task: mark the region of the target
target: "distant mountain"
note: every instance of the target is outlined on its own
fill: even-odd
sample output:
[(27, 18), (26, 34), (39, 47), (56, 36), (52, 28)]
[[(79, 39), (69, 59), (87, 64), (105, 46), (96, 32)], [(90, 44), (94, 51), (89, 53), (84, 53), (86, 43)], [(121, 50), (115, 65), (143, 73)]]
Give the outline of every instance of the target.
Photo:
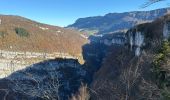
[(79, 31), (83, 31), (89, 34), (99, 33), (97, 34), (111, 33), (119, 31), (123, 31), (128, 29), (138, 24), (144, 23), (146, 22), (150, 22), (168, 13), (169, 8), (164, 8), (162, 9), (158, 9), (150, 11), (137, 11), (121, 13), (110, 13), (103, 16), (98, 16), (83, 18), (78, 19), (74, 24), (68, 26), (69, 28), (78, 29)]
[(81, 54), (82, 50), (82, 46), (86, 43), (86, 39), (80, 35), (81, 34), (77, 31), (70, 30), (55, 26), (44, 24), (37, 22), (18, 16), (4, 15), (0, 15), (0, 50), (4, 50), (21, 51), (28, 51), (48, 53), (55, 52), (67, 53), (72, 55), (76, 55)]

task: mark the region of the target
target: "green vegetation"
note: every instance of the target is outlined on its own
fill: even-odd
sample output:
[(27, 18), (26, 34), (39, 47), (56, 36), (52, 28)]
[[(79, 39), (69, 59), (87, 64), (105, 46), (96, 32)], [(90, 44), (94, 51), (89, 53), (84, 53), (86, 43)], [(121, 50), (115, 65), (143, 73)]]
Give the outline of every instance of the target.
[(23, 28), (15, 28), (15, 30), (16, 34), (20, 36), (21, 37), (28, 37), (29, 36), (29, 32)]
[(81, 30), (81, 32), (84, 32), (88, 34), (89, 35), (95, 35), (93, 34), (100, 32), (97, 30)]
[(170, 100), (170, 88), (169, 90), (170, 86), (170, 67), (168, 63), (170, 63), (169, 60), (170, 62), (170, 42), (168, 41), (164, 41), (160, 50), (159, 49), (159, 53), (155, 56), (155, 58), (153, 62), (153, 71), (156, 81), (157, 84), (161, 91), (162, 97), (163, 95), (164, 100)]
[(4, 31), (0, 31), (0, 37), (4, 37), (6, 33)]

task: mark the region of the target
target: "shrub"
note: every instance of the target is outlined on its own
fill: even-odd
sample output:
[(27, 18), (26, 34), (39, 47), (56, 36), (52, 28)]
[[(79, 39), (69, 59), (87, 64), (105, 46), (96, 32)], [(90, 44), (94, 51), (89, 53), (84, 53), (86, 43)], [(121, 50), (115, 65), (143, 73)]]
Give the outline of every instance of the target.
[(29, 32), (23, 28), (15, 28), (15, 30), (16, 34), (22, 37), (28, 37), (29, 36)]
[(6, 33), (4, 31), (0, 31), (0, 37), (4, 37)]
[(168, 73), (169, 75), (170, 71), (169, 73), (169, 67), (167, 63), (167, 60), (170, 59), (169, 55), (170, 53), (170, 42), (168, 41), (164, 41), (162, 44), (162, 46), (160, 50), (159, 49), (159, 53), (155, 56), (153, 63), (153, 72), (155, 76), (157, 84), (161, 91), (161, 93), (164, 99), (166, 100), (170, 100), (170, 92), (169, 88), (170, 88), (169, 86), (170, 82)]

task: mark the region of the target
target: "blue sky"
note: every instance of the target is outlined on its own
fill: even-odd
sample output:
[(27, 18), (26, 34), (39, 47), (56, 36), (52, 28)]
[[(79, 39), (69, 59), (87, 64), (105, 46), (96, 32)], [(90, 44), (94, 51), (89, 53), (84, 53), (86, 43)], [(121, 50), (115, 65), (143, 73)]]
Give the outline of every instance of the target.
[(144, 9), (142, 9), (139, 7), (147, 1), (145, 0), (0, 0), (0, 14), (14, 15), (18, 15), (44, 23), (53, 25), (62, 26), (66, 26), (73, 23), (76, 19), (85, 17), (92, 16), (104, 15), (108, 13), (121, 12), (145, 10), (150, 10), (160, 8), (168, 7), (168, 2), (169, 1), (170, 4), (170, 0), (167, 0), (166, 2), (163, 2), (157, 3), (148, 7)]

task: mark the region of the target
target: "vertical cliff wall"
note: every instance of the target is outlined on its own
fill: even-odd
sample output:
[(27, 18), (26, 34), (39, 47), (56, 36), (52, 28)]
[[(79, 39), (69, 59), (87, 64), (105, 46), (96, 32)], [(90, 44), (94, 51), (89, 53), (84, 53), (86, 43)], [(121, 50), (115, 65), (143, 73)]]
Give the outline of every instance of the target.
[(127, 38), (126, 36), (127, 42), (127, 44), (131, 45), (130, 46), (130, 50), (133, 51), (134, 51), (135, 55), (138, 56), (140, 55), (141, 49), (141, 48), (144, 44), (144, 34), (142, 32), (138, 31), (133, 31), (135, 32), (130, 31), (128, 32), (127, 33)]

